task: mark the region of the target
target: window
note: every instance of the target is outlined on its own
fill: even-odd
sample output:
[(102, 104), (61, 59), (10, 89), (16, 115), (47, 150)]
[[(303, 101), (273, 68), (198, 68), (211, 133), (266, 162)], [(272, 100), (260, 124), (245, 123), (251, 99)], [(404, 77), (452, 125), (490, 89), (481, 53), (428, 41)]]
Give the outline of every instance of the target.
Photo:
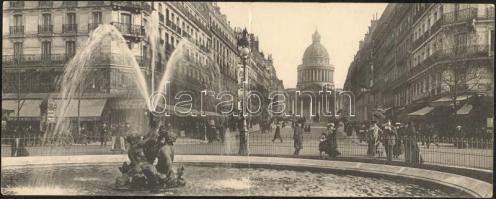
[(67, 41), (66, 44), (66, 58), (71, 58), (75, 55), (76, 47), (76, 42), (74, 41)]
[(67, 24), (76, 24), (76, 14), (74, 13), (67, 13)]
[(95, 24), (102, 24), (102, 13), (100, 12), (93, 12), (92, 15), (92, 23)]
[(120, 30), (125, 32), (123, 33), (131, 33), (131, 23), (132, 25), (131, 16), (132, 15), (123, 13), (121, 15), (121, 20), (122, 28), (124, 29)]
[(51, 25), (51, 14), (43, 14), (42, 17), (42, 26), (47, 26)]
[(490, 47), (491, 51), (494, 51), (495, 46), (494, 41), (495, 34), (493, 29), (492, 31), (491, 29), (490, 34)]
[(22, 15), (14, 15), (14, 25), (17, 26), (23, 26), (23, 24)]
[(464, 47), (468, 45), (468, 41), (467, 38), (468, 34), (466, 33), (462, 33), (457, 35), (456, 36), (456, 40), (457, 44), (456, 44), (458, 48), (460, 48)]
[(14, 60), (16, 61), (20, 61), (22, 59), (23, 49), (23, 44), (20, 42), (15, 42), (14, 45), (14, 49), (13, 47), (14, 51), (13, 53), (14, 55)]
[(166, 21), (169, 21), (169, 9), (166, 8)]
[(42, 57), (41, 55), (42, 60), (48, 60), (50, 59), (51, 51), (51, 42), (49, 41), (44, 41), (46, 42), (42, 42)]

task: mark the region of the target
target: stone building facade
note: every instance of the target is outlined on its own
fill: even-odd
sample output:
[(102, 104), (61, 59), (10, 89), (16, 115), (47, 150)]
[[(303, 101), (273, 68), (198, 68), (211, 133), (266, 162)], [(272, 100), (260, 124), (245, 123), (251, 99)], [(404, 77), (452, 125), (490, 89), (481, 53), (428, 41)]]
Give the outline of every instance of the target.
[[(8, 121), (12, 123), (19, 122), (36, 126), (42, 119), (39, 107), (44, 99), (56, 100), (60, 97), (56, 83), (63, 73), (65, 64), (80, 51), (92, 31), (101, 24), (111, 24), (121, 32), (147, 80), (152, 93), (151, 85), (157, 86), (165, 72), (175, 63), (181, 66), (174, 69), (170, 87), (173, 94), (183, 90), (192, 93), (194, 99), (199, 99), (202, 90), (207, 89), (217, 91), (226, 90), (236, 95), (237, 88), (237, 73), (240, 65), (240, 61), (236, 46), (236, 33), (218, 7), (215, 2), (173, 2), (159, 1), (147, 2), (113, 1), (5, 1), (3, 6), (2, 61), (2, 108), (14, 111)], [(100, 64), (89, 67), (92, 72), (84, 83), (84, 90), (79, 98), (81, 102), (79, 109), (87, 109), (84, 115), (78, 115), (85, 125), (95, 126), (104, 121), (109, 123), (130, 122), (133, 126), (140, 127), (146, 125), (149, 114), (132, 81), (131, 67), (124, 65), (114, 58), (107, 60), (96, 60)], [(156, 49), (152, 50), (151, 43), (148, 39), (147, 27), (158, 25), (158, 38)], [(258, 71), (259, 75), (277, 78), (274, 71)], [(198, 112), (201, 107), (200, 100), (194, 100), (193, 109)], [(174, 61), (179, 54), (183, 60), (180, 64)], [(204, 111), (213, 112), (212, 106), (207, 106)], [(155, 52), (155, 63), (152, 65), (152, 52)], [(105, 54), (113, 54), (114, 49), (110, 48)], [(157, 22), (153, 17), (154, 13), (158, 15)], [(178, 48), (182, 48), (180, 53), (175, 53)], [(269, 61), (265, 57), (264, 64)], [(268, 87), (269, 83), (262, 86)]]
[(491, 124), (493, 110), (492, 105), (494, 82), (494, 6), (486, 4), (454, 4), (421, 3), (417, 4), (389, 4), (379, 19), (374, 19), (349, 68), (344, 89), (351, 91), (356, 95), (357, 120), (368, 121), (373, 119), (374, 112), (380, 111), (387, 117), (397, 121), (415, 121), (421, 126), (427, 123), (432, 123), (439, 129), (448, 129), (460, 124), (467, 130), (475, 132)]

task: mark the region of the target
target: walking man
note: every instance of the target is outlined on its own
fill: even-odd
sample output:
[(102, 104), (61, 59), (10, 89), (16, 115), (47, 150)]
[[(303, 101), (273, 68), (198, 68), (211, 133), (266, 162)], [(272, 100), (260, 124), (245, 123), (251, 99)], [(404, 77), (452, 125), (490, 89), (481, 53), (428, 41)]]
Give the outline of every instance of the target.
[(109, 131), (107, 124), (104, 122), (102, 125), (102, 129), (100, 131), (100, 139), (101, 145), (102, 147), (107, 145), (107, 139)]
[(394, 145), (395, 147), (396, 135), (397, 133), (395, 128), (391, 125), (391, 121), (389, 119), (388, 122), (384, 125), (384, 129), (383, 133), (384, 133), (383, 139), (385, 139), (383, 141), (386, 153), (386, 156), (388, 161), (392, 161), (393, 151)]
[(298, 156), (300, 151), (303, 147), (302, 145), (303, 139), (303, 127), (304, 123), (301, 121), (297, 122), (295, 122), (294, 135), (293, 134), (294, 143), (295, 153), (294, 151), (294, 156)]
[(276, 126), (275, 133), (272, 141), (273, 143), (276, 139), (280, 139), (281, 144), (283, 141), (281, 135), (281, 126), (279, 122), (279, 121), (276, 120), (275, 124)]
[(116, 128), (115, 124), (111, 124), (110, 132), (111, 138), (111, 150), (115, 150), (115, 148), (117, 133), (118, 129)]

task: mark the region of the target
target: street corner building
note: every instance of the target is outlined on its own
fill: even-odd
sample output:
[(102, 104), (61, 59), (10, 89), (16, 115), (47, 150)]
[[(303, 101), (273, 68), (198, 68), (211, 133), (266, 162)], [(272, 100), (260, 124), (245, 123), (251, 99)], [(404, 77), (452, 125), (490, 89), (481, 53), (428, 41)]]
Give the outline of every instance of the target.
[(494, 101), (494, 6), (489, 4), (459, 4), (437, 3), (399, 4), (392, 3), (388, 5), (380, 18), (373, 18), (364, 39), (359, 42), (359, 49), (349, 67), (344, 89), (352, 91), (356, 98), (356, 109), (357, 119), (361, 121), (375, 120), (374, 116), (377, 111), (395, 121), (401, 122), (414, 121), (420, 124), (428, 122), (433, 124), (438, 129), (443, 129), (442, 136), (450, 136), (450, 130), (460, 124), (466, 131), (476, 134), (486, 130), (492, 132), (493, 127)]
[[(145, 77), (146, 85), (152, 85), (149, 94), (156, 88), (168, 67), (176, 68), (172, 73), (168, 92), (173, 94), (186, 91), (193, 94), (192, 113), (198, 113), (201, 106), (200, 95), (202, 90), (225, 91), (237, 94), (238, 86), (238, 73), (241, 63), (236, 45), (237, 37), (241, 34), (241, 29), (231, 27), (225, 16), (215, 2), (168, 2), (164, 1), (144, 2), (120, 1), (4, 1), (3, 6), (2, 67), (2, 126), (30, 126), (41, 131), (55, 121), (56, 113), (66, 99), (62, 99), (59, 82), (63, 75), (66, 64), (81, 50), (93, 31), (102, 25), (107, 24), (114, 26), (123, 36), (141, 71)], [(133, 76), (134, 69), (127, 64), (115, 43), (109, 40), (102, 43), (99, 55), (94, 57), (89, 66), (86, 77), (80, 86), (81, 90), (68, 105), (66, 117), (73, 123), (80, 122), (96, 133), (101, 123), (116, 124), (128, 122), (135, 127), (147, 127), (150, 115)], [(258, 52), (252, 58), (248, 67), (250, 77), (254, 83), (251, 87), (266, 91), (283, 90), (282, 81), (277, 78), (271, 56)], [(203, 111), (215, 115), (214, 105), (216, 98), (212, 97), (203, 106)], [(157, 27), (157, 42), (151, 42), (149, 27)], [(184, 124), (183, 117), (173, 116), (174, 124)], [(172, 55), (177, 49), (181, 50), (181, 60), (177, 61)], [(251, 45), (258, 46), (258, 42), (252, 33)], [(168, 105), (174, 105), (175, 101), (169, 101)], [(180, 129), (186, 126), (173, 126)], [(188, 42), (187, 48), (183, 47)]]

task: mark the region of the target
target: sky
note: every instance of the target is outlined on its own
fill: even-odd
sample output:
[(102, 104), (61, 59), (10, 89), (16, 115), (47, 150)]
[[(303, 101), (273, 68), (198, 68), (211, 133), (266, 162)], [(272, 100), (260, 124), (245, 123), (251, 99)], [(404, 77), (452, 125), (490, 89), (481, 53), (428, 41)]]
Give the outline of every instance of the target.
[(301, 64), (304, 51), (312, 43), (312, 35), (317, 28), (321, 36), (321, 42), (326, 48), (329, 54), (331, 64), (335, 66), (334, 79), (335, 87), (342, 88), (345, 81), (348, 68), (358, 49), (359, 41), (362, 40), (374, 15), (380, 16), (387, 5), (383, 3), (287, 3), (279, 2), (275, 3), (267, 2), (218, 2), (221, 12), (225, 14), (232, 27), (246, 27), (248, 31), (258, 36), (260, 47), (265, 55), (272, 54), (274, 64), (278, 78), (283, 80), (285, 88), (295, 88), (297, 81), (297, 66)]

